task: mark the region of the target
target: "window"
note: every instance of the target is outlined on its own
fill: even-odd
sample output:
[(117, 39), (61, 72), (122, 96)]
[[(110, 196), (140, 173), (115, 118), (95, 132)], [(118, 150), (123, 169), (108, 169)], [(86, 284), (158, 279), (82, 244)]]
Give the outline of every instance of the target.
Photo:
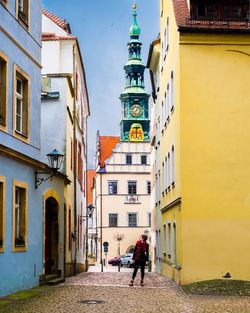
[(171, 74), (171, 78), (170, 89), (170, 102), (171, 100), (170, 107), (171, 111), (173, 110), (174, 106), (174, 75), (172, 70)]
[(117, 181), (109, 181), (108, 184), (108, 190), (109, 194), (117, 194)]
[(126, 164), (132, 164), (132, 155), (126, 155)]
[(71, 224), (71, 206), (69, 206), (68, 215), (68, 250), (70, 251), (72, 247), (72, 239)]
[(168, 176), (167, 167), (168, 169), (167, 164), (167, 157), (165, 157), (165, 162), (164, 160), (165, 167), (164, 182), (164, 188), (166, 191), (168, 182), (167, 180)]
[(117, 227), (118, 225), (118, 214), (109, 214), (109, 227)]
[(0, 176), (0, 252), (3, 252), (4, 250), (4, 235), (5, 231), (4, 227), (5, 223), (5, 178)]
[(137, 214), (135, 213), (129, 213), (128, 216), (128, 226), (131, 227), (137, 227)]
[(147, 181), (147, 194), (151, 194), (151, 182), (149, 181)]
[(171, 255), (171, 225), (172, 224), (168, 223), (168, 256), (170, 259)]
[(176, 225), (174, 222), (173, 227), (173, 250), (174, 254), (173, 252), (173, 263), (176, 264), (177, 264), (177, 239), (176, 235), (177, 237), (176, 230)]
[(166, 226), (164, 223), (163, 228), (163, 256), (165, 257), (166, 256), (166, 252), (167, 238), (166, 230)]
[(161, 189), (162, 194), (163, 193), (165, 189), (165, 185), (164, 187), (165, 181), (165, 175), (164, 166), (164, 162), (162, 162), (162, 174)]
[(131, 195), (137, 194), (137, 182), (135, 181), (129, 181), (128, 184), (128, 193), (129, 195), (133, 194)]
[(29, 0), (17, 0), (17, 17), (18, 19), (24, 27), (28, 28), (29, 24)]
[(148, 213), (148, 227), (151, 227), (151, 213)]
[(228, 19), (244, 20), (248, 18), (249, 10), (249, 0), (223, 0), (225, 1), (217, 0), (192, 0), (191, 6), (192, 18), (196, 18), (208, 20), (230, 20)]
[(27, 193), (28, 185), (25, 183), (17, 181), (14, 181), (13, 188), (13, 250), (16, 251), (23, 251), (27, 250), (27, 197)]
[(141, 163), (142, 165), (146, 165), (147, 163), (147, 156), (146, 155), (142, 155), (141, 158)]
[(174, 146), (172, 146), (172, 150), (171, 153), (172, 153), (171, 157), (172, 161), (171, 159), (172, 163), (171, 163), (172, 165), (172, 170), (171, 168), (172, 172), (172, 183), (174, 186), (175, 178), (175, 155)]
[(28, 76), (21, 70), (17, 68), (16, 67), (15, 76), (15, 81), (14, 79), (15, 84), (14, 88), (15, 102), (15, 128), (16, 136), (23, 140), (28, 137), (29, 133), (29, 83)]
[(162, 123), (160, 124), (162, 124), (161, 127), (163, 132), (165, 120), (166, 119), (165, 114), (165, 105), (164, 104), (165, 100), (163, 101), (162, 102), (162, 109), (161, 107), (162, 110), (162, 114), (161, 112), (162, 116), (162, 120), (161, 118)]
[(170, 188), (170, 183), (171, 185), (170, 178), (170, 153), (168, 153), (167, 169), (167, 187)]
[(168, 120), (169, 120), (170, 111), (169, 98), (169, 84), (167, 84), (167, 86), (165, 94), (165, 119)]
[(7, 59), (0, 51), (0, 127), (3, 126), (3, 128), (6, 127), (7, 121)]
[(168, 50), (169, 46), (169, 17), (167, 17), (166, 28), (166, 52)]

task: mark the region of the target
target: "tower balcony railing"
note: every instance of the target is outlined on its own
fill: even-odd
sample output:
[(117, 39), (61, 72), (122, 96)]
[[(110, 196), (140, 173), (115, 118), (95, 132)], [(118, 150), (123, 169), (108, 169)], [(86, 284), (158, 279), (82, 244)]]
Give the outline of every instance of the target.
[(250, 20), (248, 19), (221, 20), (219, 19), (213, 18), (215, 19), (209, 18), (211, 19), (192, 18), (188, 18), (186, 19), (186, 23), (187, 25), (196, 26), (207, 26), (214, 27), (212, 26), (219, 27), (226, 27), (231, 28), (229, 27), (246, 28), (250, 28)]

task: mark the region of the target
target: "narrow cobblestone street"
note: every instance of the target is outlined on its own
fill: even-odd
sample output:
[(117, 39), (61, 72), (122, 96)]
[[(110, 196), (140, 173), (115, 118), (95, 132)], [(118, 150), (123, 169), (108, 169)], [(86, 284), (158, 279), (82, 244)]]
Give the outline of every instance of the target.
[(249, 297), (231, 297), (191, 296), (184, 294), (182, 290), (174, 283), (170, 280), (156, 273), (146, 273), (145, 284), (144, 288), (139, 286), (140, 278), (138, 274), (134, 287), (128, 287), (131, 276), (132, 269), (124, 269), (120, 272), (115, 272), (116, 268), (111, 272), (93, 272), (83, 273), (76, 276), (68, 278), (65, 283), (45, 292), (38, 297), (20, 302), (14, 302), (4, 313), (65, 313), (96, 312), (105, 313), (128, 312), (149, 313), (153, 312), (194, 313), (250, 313), (250, 301)]

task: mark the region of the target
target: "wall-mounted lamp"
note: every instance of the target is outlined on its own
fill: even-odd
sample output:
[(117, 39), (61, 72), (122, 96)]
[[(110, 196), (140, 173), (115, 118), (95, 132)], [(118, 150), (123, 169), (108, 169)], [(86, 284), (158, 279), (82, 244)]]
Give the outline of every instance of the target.
[[(59, 152), (58, 150), (54, 149), (51, 153), (47, 154), (49, 166), (50, 166), (50, 171), (40, 171), (42, 172), (35, 171), (35, 188), (37, 189), (39, 185), (40, 185), (44, 182), (53, 177), (60, 168), (63, 160), (64, 159), (64, 155), (60, 153)], [(46, 175), (44, 174), (49, 174), (49, 176), (47, 177), (38, 177), (38, 175)]]
[(94, 206), (91, 204), (87, 206), (87, 210), (86, 214), (88, 215), (84, 216), (82, 216), (84, 215), (80, 216), (80, 224), (81, 224), (85, 221), (89, 219), (87, 218), (91, 218), (94, 210)]

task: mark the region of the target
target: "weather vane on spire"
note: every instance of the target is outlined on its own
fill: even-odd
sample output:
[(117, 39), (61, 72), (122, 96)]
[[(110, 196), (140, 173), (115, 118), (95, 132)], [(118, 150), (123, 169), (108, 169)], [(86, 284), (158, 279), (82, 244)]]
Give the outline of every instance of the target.
[(133, 10), (136, 10), (137, 6), (136, 5), (136, 1), (134, 0), (133, 6)]

